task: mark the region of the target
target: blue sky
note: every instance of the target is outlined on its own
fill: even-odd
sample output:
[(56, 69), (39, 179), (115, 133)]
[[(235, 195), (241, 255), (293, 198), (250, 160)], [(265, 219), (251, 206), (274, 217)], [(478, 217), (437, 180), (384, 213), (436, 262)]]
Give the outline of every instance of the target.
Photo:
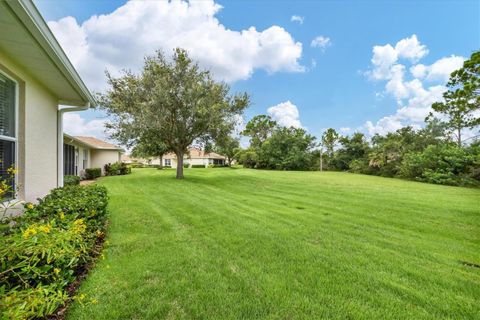
[[(128, 9), (139, 20), (116, 17), (109, 17), (114, 10), (125, 5), (125, 1), (38, 1), (34, 1), (91, 90), (103, 90), (100, 69), (138, 68), (142, 56), (152, 53), (157, 42), (163, 50), (181, 44), (196, 54), (202, 65), (219, 72), (220, 78), (228, 81), (234, 91), (246, 91), (252, 96), (252, 105), (246, 112), (246, 120), (257, 114), (267, 114), (269, 107), (278, 106), (269, 113), (281, 122), (304, 127), (318, 137), (323, 129), (333, 127), (347, 134), (357, 130), (369, 134), (386, 132), (408, 124), (419, 126), (432, 101), (440, 99), (445, 76), (473, 51), (480, 49), (480, 2), (476, 1), (218, 1), (214, 3), (205, 0), (200, 14), (191, 8), (190, 13), (180, 10), (165, 13), (141, 9), (142, 3)], [(74, 134), (83, 134), (89, 129), (94, 135), (101, 136), (102, 116), (96, 112), (85, 112), (67, 120), (67, 130)], [(136, 42), (149, 29), (147, 40), (128, 45), (129, 38), (124, 34), (137, 27), (130, 23), (149, 23), (153, 25), (131, 31)], [(242, 42), (246, 40), (261, 43), (254, 49), (243, 50)], [(324, 46), (312, 47), (312, 39), (323, 36)], [(253, 26), (257, 32), (251, 37), (242, 32)], [(77, 36), (86, 43), (82, 50), (76, 48)], [(101, 22), (90, 17), (101, 14), (108, 15)], [(189, 21), (199, 21), (199, 33)], [(219, 49), (223, 52), (221, 58), (212, 57)], [(216, 3), (223, 7), (211, 13)], [(372, 51), (375, 45), (379, 47), (375, 57)], [(238, 46), (233, 51), (222, 46)], [(182, 15), (177, 19), (170, 17), (176, 14)], [(64, 20), (69, 15), (76, 20)], [(168, 34), (170, 28), (177, 33)], [(91, 68), (85, 67), (93, 60)], [(301, 18), (292, 20), (294, 15)]]

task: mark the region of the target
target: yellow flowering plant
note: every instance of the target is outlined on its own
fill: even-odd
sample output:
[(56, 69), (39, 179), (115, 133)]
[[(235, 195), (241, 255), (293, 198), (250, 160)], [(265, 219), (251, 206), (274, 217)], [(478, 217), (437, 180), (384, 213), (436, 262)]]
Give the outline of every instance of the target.
[[(0, 300), (0, 319), (7, 318), (23, 319), (44, 318), (52, 314), (67, 301), (74, 298), (69, 296), (67, 288), (86, 268), (94, 259), (101, 258), (102, 242), (105, 236), (107, 197), (105, 188), (100, 186), (76, 186), (55, 189), (36, 204), (26, 203), (23, 215), (15, 218), (15, 224), (3, 235), (0, 250)], [(98, 303), (96, 299), (84, 297), (80, 304)]]
[(0, 199), (1, 197), (0, 206), (0, 222), (4, 222), (10, 218), (9, 212), (11, 209), (18, 208), (18, 206), (22, 201), (17, 199), (19, 188), (18, 184), (16, 184), (15, 178), (18, 173), (18, 169), (12, 166), (7, 169), (7, 176), (0, 178)]

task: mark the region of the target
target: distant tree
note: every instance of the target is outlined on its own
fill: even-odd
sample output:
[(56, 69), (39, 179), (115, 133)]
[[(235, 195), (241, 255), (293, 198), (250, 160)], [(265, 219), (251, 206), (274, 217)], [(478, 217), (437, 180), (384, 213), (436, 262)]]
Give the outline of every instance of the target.
[[(470, 59), (465, 61), (462, 68), (453, 72), (447, 85), (448, 89), (443, 95), (444, 102), (437, 102), (432, 105), (432, 109), (446, 117), (445, 123), (450, 130), (455, 134), (458, 146), (462, 147), (462, 130), (466, 128), (472, 128), (480, 124), (480, 50), (472, 54)], [(431, 113), (429, 117), (434, 116)]]
[(240, 146), (240, 142), (238, 138), (235, 138), (228, 135), (228, 136), (218, 138), (215, 145), (214, 150), (220, 154), (225, 156), (227, 157), (228, 165), (231, 166), (232, 161), (237, 153)]
[(163, 164), (163, 155), (170, 151), (166, 145), (161, 141), (161, 137), (156, 137), (154, 132), (145, 132), (142, 136), (136, 139), (132, 151), (132, 155), (135, 157), (147, 158), (154, 157), (158, 157), (160, 162), (160, 169)]
[(189, 146), (195, 141), (201, 140), (205, 141), (214, 140), (220, 136), (228, 135), (233, 129), (236, 117), (242, 113), (249, 103), (249, 98), (246, 93), (230, 96), (228, 85), (214, 81), (209, 71), (203, 71), (188, 56), (186, 51), (181, 49), (175, 49), (172, 59), (167, 59), (159, 50), (155, 56), (146, 57), (142, 72), (138, 75), (126, 70), (121, 77), (116, 78), (107, 72), (108, 83), (110, 87), (106, 93), (100, 96), (101, 105), (113, 119), (108, 127), (113, 130), (112, 136), (121, 142), (128, 143), (145, 135), (145, 132), (154, 132), (154, 136), (160, 138), (167, 148), (175, 153), (178, 161), (176, 178), (183, 179), (183, 158)]
[(321, 138), (322, 144), (325, 148), (329, 157), (333, 157), (334, 152), (334, 148), (340, 136), (339, 135), (333, 128), (329, 128), (323, 133)]
[(366, 139), (364, 134), (356, 132), (353, 135), (340, 137), (339, 140), (340, 147), (337, 151), (333, 161), (333, 165), (336, 169), (343, 170), (349, 170), (351, 161), (355, 160), (365, 162), (363, 163), (368, 163), (368, 155), (370, 151), (370, 147), (368, 142)]
[(249, 148), (247, 149), (238, 151), (235, 156), (238, 157), (239, 164), (243, 165), (246, 168), (255, 168), (257, 163), (258, 157), (257, 153), (256, 152), (253, 148)]
[(270, 137), (274, 129), (278, 124), (270, 118), (272, 117), (265, 115), (257, 115), (250, 120), (247, 124), (245, 129), (242, 133), (242, 135), (250, 137), (250, 145), (255, 148), (260, 147), (267, 138)]
[(459, 147), (455, 144), (449, 142), (436, 145), (431, 145), (421, 152), (414, 152), (407, 154), (400, 168), (399, 176), (426, 182), (439, 184), (458, 185), (480, 185), (480, 150), (473, 147), (465, 148)]
[(277, 127), (257, 151), (257, 168), (262, 168), (288, 170), (303, 170), (311, 168), (312, 158), (312, 149), (315, 145), (315, 137), (306, 133), (305, 129), (290, 127), (291, 128), (281, 127)]

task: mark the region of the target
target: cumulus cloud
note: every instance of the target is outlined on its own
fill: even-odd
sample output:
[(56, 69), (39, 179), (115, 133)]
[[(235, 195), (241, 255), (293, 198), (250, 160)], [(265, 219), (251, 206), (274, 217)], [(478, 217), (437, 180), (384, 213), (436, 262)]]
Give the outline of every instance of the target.
[(297, 106), (290, 101), (286, 101), (271, 107), (267, 110), (269, 116), (274, 120), (281, 126), (290, 127), (301, 128), (302, 126), (299, 117), (299, 112)]
[(217, 79), (229, 82), (249, 78), (255, 70), (261, 69), (271, 73), (283, 71), (288, 72), (302, 72), (306, 69), (299, 62), (302, 55), (302, 44), (296, 41), (284, 28), (275, 25), (260, 31), (253, 27), (242, 30), (231, 30), (222, 25), (216, 16), (222, 7), (211, 0), (199, 1), (130, 1), (109, 14), (93, 16), (81, 24), (73, 17), (66, 17), (48, 24), (71, 60), (90, 88), (100, 90), (105, 86), (104, 69), (115, 72), (121, 69), (137, 70), (143, 64), (143, 57), (147, 54), (153, 54), (158, 48), (170, 55), (173, 49), (179, 47), (187, 49), (192, 57), (199, 62), (202, 67), (212, 70)]
[(374, 80), (382, 80), (389, 79), (393, 76), (392, 72), (392, 68), (399, 59), (406, 59), (412, 62), (416, 62), (428, 54), (428, 50), (425, 45), (421, 44), (417, 38), (415, 34), (410, 37), (398, 41), (395, 46), (388, 44), (382, 46), (380, 45), (373, 46), (373, 56), (371, 60), (374, 69), (366, 73)]
[[(364, 126), (370, 135), (377, 133), (382, 134), (397, 130), (407, 125), (419, 128), (428, 114), (432, 111), (431, 106), (434, 102), (441, 101), (443, 93), (446, 89), (445, 85), (451, 72), (461, 67), (464, 60), (464, 57), (454, 56), (441, 58), (430, 65), (421, 64), (417, 62), (428, 54), (428, 48), (417, 39), (416, 34), (398, 41), (395, 46), (390, 44), (374, 46), (372, 52), (372, 69), (365, 74), (371, 79), (377, 81), (385, 81), (385, 92), (397, 101), (398, 108), (393, 115), (386, 116), (375, 122), (367, 121)], [(408, 63), (409, 65), (410, 74), (406, 72)]]
[(88, 121), (83, 118), (80, 114), (76, 113), (65, 113), (63, 118), (64, 132), (71, 135), (76, 136), (93, 136), (103, 140), (107, 140), (107, 134), (105, 130), (105, 123), (108, 121), (105, 119), (95, 119)]
[(462, 57), (451, 55), (453, 56), (442, 58), (438, 60), (431, 65), (426, 68), (426, 73), (425, 78), (430, 81), (436, 81), (436, 80), (444, 82), (448, 81), (451, 73), (456, 70), (462, 67), (465, 59)]
[(416, 35), (414, 33), (411, 37), (403, 39), (397, 42), (395, 48), (396, 54), (397, 52), (398, 57), (408, 59), (412, 62), (416, 62), (428, 54), (429, 51), (426, 46), (421, 44), (418, 40)]
[(331, 46), (331, 41), (329, 37), (320, 36), (316, 36), (311, 42), (311, 47), (318, 48), (320, 48), (323, 52), (327, 47)]
[(302, 16), (297, 15), (293, 15), (291, 18), (292, 23), (293, 22), (296, 22), (300, 24), (303, 24), (304, 20), (304, 17)]

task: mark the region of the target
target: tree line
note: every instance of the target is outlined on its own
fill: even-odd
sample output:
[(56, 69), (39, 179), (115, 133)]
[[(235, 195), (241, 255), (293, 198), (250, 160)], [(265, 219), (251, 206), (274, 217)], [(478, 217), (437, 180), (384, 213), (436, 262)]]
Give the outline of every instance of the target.
[[(448, 90), (443, 95), (444, 101), (432, 104), (433, 111), (426, 119), (424, 128), (415, 130), (412, 126), (408, 126), (384, 135), (376, 134), (369, 138), (364, 134), (359, 132), (343, 137), (333, 128), (326, 129), (317, 144), (315, 138), (302, 129), (296, 128), (282, 128), (267, 115), (256, 116), (247, 125), (242, 134), (250, 138), (250, 147), (246, 149), (237, 149), (236, 158), (239, 163), (248, 168), (290, 170), (322, 170), (345, 171), (389, 177), (398, 177), (433, 183), (453, 185), (480, 185), (480, 142), (477, 135), (480, 122), (480, 52), (474, 52), (470, 59), (466, 60), (462, 68), (453, 72), (447, 85)], [(466, 139), (461, 134), (468, 128), (473, 136)]]
[(259, 115), (250, 120), (241, 134), (249, 138), (250, 144), (248, 148), (240, 148), (239, 138), (232, 135), (237, 120), (249, 105), (250, 99), (247, 93), (231, 94), (229, 86), (224, 83), (215, 81), (210, 71), (200, 69), (197, 63), (190, 58), (185, 50), (176, 49), (172, 57), (168, 58), (160, 51), (153, 56), (146, 57), (143, 68), (138, 75), (126, 70), (117, 78), (107, 72), (109, 88), (105, 93), (97, 95), (101, 108), (107, 112), (111, 120), (108, 125), (112, 138), (133, 149), (133, 154), (137, 156), (161, 158), (167, 152), (174, 152), (178, 160), (177, 178), (183, 178), (183, 157), (192, 144), (203, 144), (207, 152), (213, 150), (226, 156), (230, 165), (235, 161), (248, 168), (280, 170), (336, 170), (392, 177), (399, 177), (435, 183), (457, 185), (480, 185), (480, 143), (476, 137), (464, 138), (463, 133), (466, 128), (477, 135), (480, 122), (480, 51), (474, 52), (461, 69), (453, 72), (448, 83), (443, 102), (434, 103), (423, 129), (408, 127), (383, 135), (375, 135), (370, 138), (359, 132), (343, 137), (332, 128), (325, 131), (319, 141), (302, 128), (282, 127), (267, 115)]

